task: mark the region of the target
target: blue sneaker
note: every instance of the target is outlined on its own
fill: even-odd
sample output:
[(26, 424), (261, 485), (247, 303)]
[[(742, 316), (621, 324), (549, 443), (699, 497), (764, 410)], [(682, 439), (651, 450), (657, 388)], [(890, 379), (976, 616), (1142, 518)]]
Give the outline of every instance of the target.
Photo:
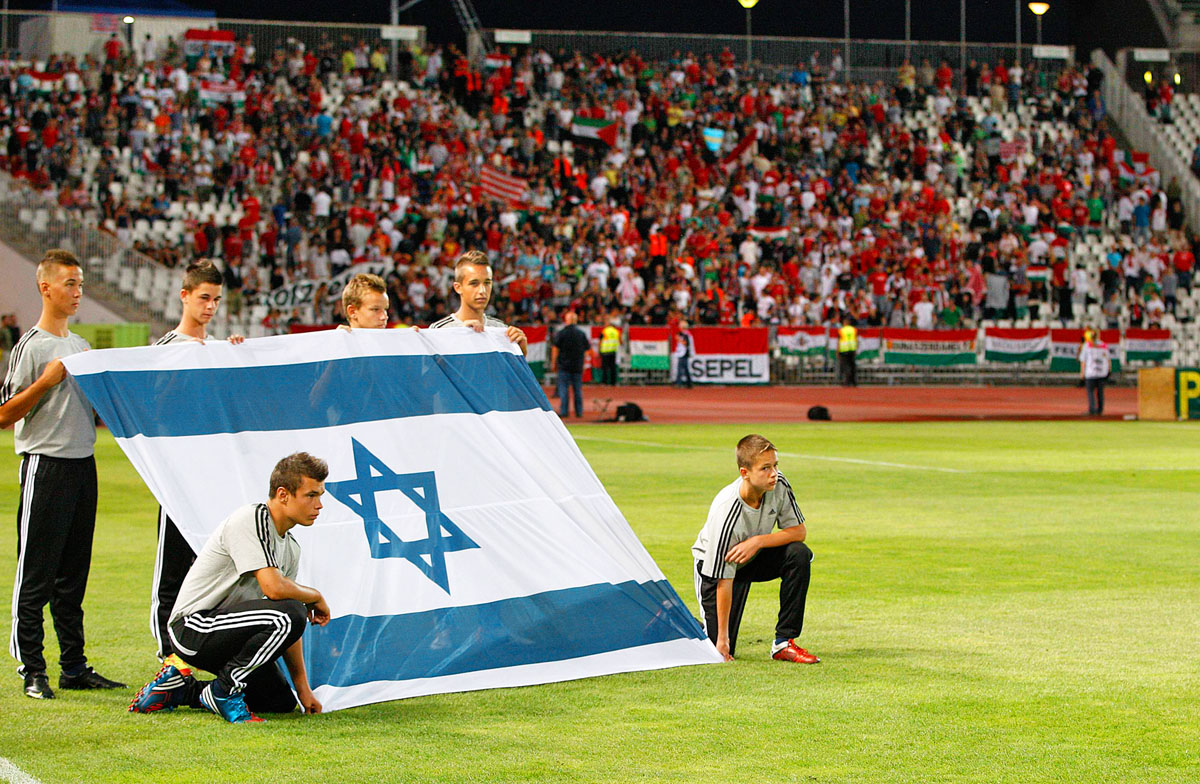
[(129, 706), (129, 712), (150, 713), (163, 710), (169, 711), (188, 702), (189, 682), (192, 678), (189, 671), (185, 674), (172, 664), (166, 663), (155, 677), (138, 691)]
[(218, 682), (214, 681), (204, 688), (200, 695), (200, 701), (204, 708), (220, 716), (230, 723), (263, 723), (265, 720), (251, 713), (245, 704), (243, 695), (239, 693), (221, 696), (215, 688)]

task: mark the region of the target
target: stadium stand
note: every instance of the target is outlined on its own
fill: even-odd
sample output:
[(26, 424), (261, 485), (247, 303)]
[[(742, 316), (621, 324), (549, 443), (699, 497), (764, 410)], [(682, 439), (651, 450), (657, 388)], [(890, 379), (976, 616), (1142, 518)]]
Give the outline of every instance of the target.
[[(192, 257), (212, 256), (222, 265), (229, 289), (228, 328), (253, 336), (339, 318), (337, 300), (320, 296), (322, 282), (360, 263), (386, 271), (395, 322), (427, 323), (448, 312), (452, 261), (466, 247), (486, 248), (497, 272), (497, 315), (511, 321), (552, 323), (565, 306), (580, 310), (582, 322), (601, 323), (615, 308), (627, 324), (673, 324), (683, 315), (700, 324), (832, 324), (847, 312), (866, 326), (1165, 326), (1178, 335), (1185, 360), (1198, 358), (1196, 342), (1181, 328), (1200, 308), (1193, 285), (1195, 243), (1170, 184), (1128, 172), (1108, 126), (1095, 72), (974, 63), (961, 75), (945, 64), (902, 65), (891, 82), (846, 83), (814, 60), (786, 68), (746, 67), (730, 53), (646, 62), (635, 53), (496, 52), (478, 69), (451, 47), (407, 51), (400, 80), (388, 79), (382, 48), (289, 45), (260, 57), (247, 37), (230, 50), (188, 55), (169, 43), (158, 61), (61, 57), (38, 63), (0, 62), (0, 95), (10, 96), (0, 126), (5, 169), (23, 185), (19, 219), (34, 240), (75, 221), (111, 236), (113, 245), (82, 255), (107, 289), (125, 295), (164, 323), (178, 317), (173, 269)], [(1169, 133), (1177, 151), (1200, 129), (1196, 96), (1185, 96)], [(273, 296), (312, 281), (306, 297)]]

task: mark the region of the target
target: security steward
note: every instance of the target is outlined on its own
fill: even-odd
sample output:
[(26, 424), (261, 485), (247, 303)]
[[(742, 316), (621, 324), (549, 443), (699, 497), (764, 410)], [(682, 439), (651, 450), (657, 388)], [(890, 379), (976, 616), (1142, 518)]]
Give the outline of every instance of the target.
[(844, 318), (838, 334), (838, 368), (839, 382), (844, 386), (857, 386), (856, 363), (858, 340), (858, 331), (849, 318)]
[(602, 330), (599, 350), (601, 361), (601, 383), (607, 385), (616, 385), (618, 380), (617, 369), (617, 353), (620, 345), (621, 331), (614, 323), (615, 319), (611, 318)]

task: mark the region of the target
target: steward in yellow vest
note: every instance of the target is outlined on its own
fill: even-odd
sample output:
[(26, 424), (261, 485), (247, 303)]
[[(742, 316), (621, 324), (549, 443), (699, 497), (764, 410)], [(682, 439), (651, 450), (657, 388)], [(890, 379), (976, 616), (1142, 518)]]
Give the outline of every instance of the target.
[(858, 331), (848, 318), (843, 320), (838, 333), (838, 370), (839, 382), (844, 386), (857, 386), (856, 357), (858, 338)]
[(618, 383), (617, 372), (617, 355), (621, 338), (621, 330), (615, 324), (615, 317), (602, 330), (599, 349), (601, 361), (601, 372), (600, 383), (614, 386)]

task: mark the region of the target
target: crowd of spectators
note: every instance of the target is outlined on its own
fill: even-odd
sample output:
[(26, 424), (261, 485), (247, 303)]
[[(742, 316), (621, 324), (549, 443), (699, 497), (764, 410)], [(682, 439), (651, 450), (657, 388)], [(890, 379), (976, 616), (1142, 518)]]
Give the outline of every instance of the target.
[[(832, 324), (847, 316), (864, 326), (956, 327), (998, 318), (1078, 321), (1096, 303), (1108, 324), (1158, 324), (1192, 285), (1194, 255), (1176, 185), (1128, 175), (1105, 119), (1099, 72), (974, 62), (960, 75), (944, 63), (903, 64), (889, 82), (847, 83), (836, 53), (828, 70), (815, 58), (784, 69), (748, 68), (731, 54), (646, 61), (635, 50), (615, 54), (521, 51), (474, 68), (454, 46), (402, 49), (395, 82), (384, 50), (347, 40), (258, 52), (249, 37), (224, 50), (188, 54), (174, 42), (148, 40), (130, 52), (114, 37), (99, 56), (52, 58), (36, 71), (10, 59), (0, 60), (0, 139), (6, 140), (4, 167), (42, 194), (171, 267), (193, 257), (214, 256), (224, 270), (233, 318), (261, 317), (268, 329), (338, 320), (338, 301), (319, 290), (311, 301), (263, 314), (252, 307), (263, 294), (299, 280), (326, 280), (362, 263), (386, 263), (393, 322), (430, 323), (455, 309), (450, 286), (454, 259), (465, 249), (485, 249), (495, 268), (497, 317), (519, 323), (556, 322), (569, 307), (586, 323), (667, 324), (685, 317), (697, 324)], [(479, 177), (485, 165), (525, 181), (528, 192), (515, 204), (486, 195)], [(1071, 254), (1080, 236), (1116, 234), (1105, 249), (1098, 278)], [(572, 136), (571, 123), (578, 117), (616, 122), (616, 145)]]

